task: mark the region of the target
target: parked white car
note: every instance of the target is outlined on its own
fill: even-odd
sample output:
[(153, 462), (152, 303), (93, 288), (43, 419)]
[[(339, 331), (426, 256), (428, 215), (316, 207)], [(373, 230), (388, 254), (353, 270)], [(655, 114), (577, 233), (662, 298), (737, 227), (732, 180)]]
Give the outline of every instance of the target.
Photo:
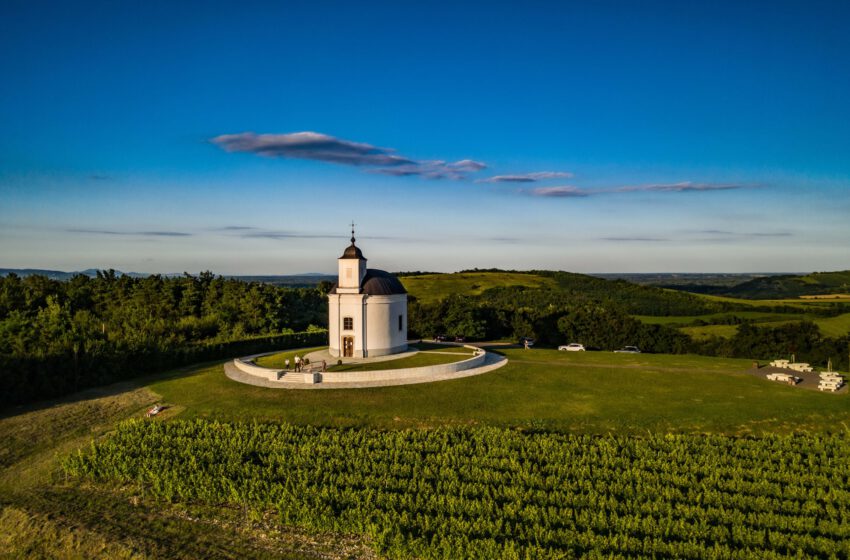
[(615, 352), (613, 353), (630, 353), (632, 354), (641, 353), (641, 351), (638, 347), (634, 346), (626, 346), (621, 349), (613, 351)]
[(558, 351), (586, 351), (585, 347), (581, 344), (577, 343), (571, 343), (567, 345), (562, 345), (558, 347)]

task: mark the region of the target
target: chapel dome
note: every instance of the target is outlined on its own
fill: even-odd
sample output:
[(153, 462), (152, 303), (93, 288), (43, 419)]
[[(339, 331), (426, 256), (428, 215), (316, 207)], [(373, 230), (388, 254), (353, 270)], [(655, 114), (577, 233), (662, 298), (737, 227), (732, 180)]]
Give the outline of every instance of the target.
[(362, 293), (369, 295), (384, 295), (405, 294), (407, 293), (401, 282), (395, 277), (385, 271), (374, 269), (367, 269), (367, 272), (363, 280), (361, 289)]
[(343, 254), (340, 258), (343, 259), (351, 259), (355, 258), (360, 259), (365, 259), (360, 248), (356, 247), (352, 239), (351, 245), (346, 248)]

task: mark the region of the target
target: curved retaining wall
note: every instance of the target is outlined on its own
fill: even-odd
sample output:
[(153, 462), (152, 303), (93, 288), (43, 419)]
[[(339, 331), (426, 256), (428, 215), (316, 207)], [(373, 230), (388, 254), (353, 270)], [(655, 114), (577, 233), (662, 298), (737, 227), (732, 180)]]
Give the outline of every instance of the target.
[(367, 371), (339, 372), (327, 372), (322, 374), (322, 383), (350, 383), (406, 379), (423, 378), (451, 374), (482, 366), (486, 358), (486, 352), (476, 347), (463, 345), (463, 347), (478, 351), (476, 355), (465, 360), (446, 364), (408, 368)]
[[(487, 358), (487, 352), (475, 346), (464, 345), (465, 348), (476, 351), (476, 355), (461, 361), (444, 364), (417, 367), (368, 371), (336, 372), (327, 372), (318, 374), (318, 378), (313, 381), (328, 385), (336, 383), (364, 383), (386, 381), (395, 381), (419, 379), (426, 380), (430, 377), (439, 377), (479, 367), (483, 365)], [(277, 352), (271, 352), (234, 359), (232, 363), (239, 370), (247, 374), (280, 383), (309, 383), (303, 374), (291, 372), (282, 373), (286, 370), (265, 368), (254, 364), (253, 360), (262, 355), (272, 354)]]
[(272, 353), (264, 353), (235, 359), (233, 362), (236, 368), (248, 374), (268, 379), (272, 381), (281, 381), (280, 374), (285, 370), (279, 369), (272, 369), (259, 366), (253, 363), (253, 361), (256, 357)]

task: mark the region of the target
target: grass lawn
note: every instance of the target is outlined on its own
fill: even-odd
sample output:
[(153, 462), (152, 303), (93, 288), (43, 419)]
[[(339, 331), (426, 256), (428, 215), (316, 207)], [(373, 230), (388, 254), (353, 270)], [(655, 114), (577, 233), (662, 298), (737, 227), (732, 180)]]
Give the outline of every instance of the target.
[(616, 354), (605, 352), (562, 352), (540, 349), (501, 349), (511, 362), (487, 374), (445, 382), (371, 389), (305, 390), (266, 389), (233, 382), (224, 375), (222, 363), (208, 363), (71, 395), (63, 399), (5, 411), (0, 420), (0, 557), (7, 558), (285, 558), (375, 558), (363, 537), (314, 531), (282, 525), (277, 518), (264, 518), (237, 506), (163, 502), (128, 488), (63, 482), (57, 471), (58, 459), (111, 431), (121, 419), (140, 416), (155, 401), (170, 406), (153, 421), (199, 417), (232, 421), (289, 422), (308, 425), (367, 426), (385, 429), (428, 426), (476, 424), (594, 434), (616, 433), (642, 436), (650, 432), (673, 432), (741, 434), (844, 431), (850, 427), (850, 401), (847, 394), (827, 394), (767, 382), (744, 372), (751, 361), (682, 355)]
[[(425, 343), (411, 345), (412, 348), (424, 350), (412, 356), (368, 364), (357, 364), (329, 365), (328, 371), (372, 371), (403, 368), (408, 368), (444, 364), (462, 360), (473, 356), (473, 352), (468, 348)], [(294, 358), (297, 354), (302, 357), (312, 352), (324, 349), (326, 347), (313, 347), (313, 348), (290, 350), (258, 358), (254, 361), (259, 366), (274, 369), (283, 369), (285, 365), (285, 360), (289, 359), (290, 367), (294, 367)]]
[(736, 334), (738, 328), (737, 325), (707, 325), (701, 326), (684, 327), (677, 329), (697, 340), (703, 339), (712, 336), (717, 336), (725, 338), (730, 338)]
[(313, 347), (311, 348), (290, 350), (278, 353), (260, 357), (254, 360), (255, 365), (272, 369), (283, 369), (285, 366), (285, 360), (289, 359), (290, 367), (294, 367), (294, 357), (297, 355), (303, 358), (306, 354), (326, 348), (327, 347)]
[(483, 375), (444, 382), (383, 388), (324, 390), (272, 390), (240, 384), (226, 378), (220, 365), (203, 367), (154, 382), (148, 388), (161, 395), (166, 403), (178, 405), (182, 417), (204, 417), (233, 420), (283, 421), (334, 426), (371, 426), (386, 428), (472, 423), (519, 427), (537, 427), (579, 433), (710, 432), (733, 434), (834, 430), (850, 424), (850, 406), (846, 394), (827, 394), (769, 383), (745, 373), (752, 360), (711, 358), (686, 355), (616, 354), (599, 352), (571, 353), (539, 349), (504, 349), (510, 361), (505, 367)]
[(454, 352), (461, 353), (469, 353), (470, 349), (460, 346), (442, 344), (427, 342), (420, 342), (409, 346), (424, 351)]
[(459, 293), (466, 295), (479, 295), (486, 290), (495, 287), (522, 286), (531, 288), (556, 287), (556, 282), (552, 279), (530, 274), (505, 272), (493, 273), (480, 273), (470, 272), (440, 275), (433, 275), (407, 276), (399, 278), (407, 291), (423, 303), (434, 303), (444, 298), (446, 294)]
[(818, 307), (827, 306), (831, 303), (839, 302), (850, 302), (850, 299), (842, 297), (816, 298), (804, 296), (797, 298), (769, 299), (747, 299), (713, 295), (707, 294), (692, 293), (692, 295), (709, 300), (727, 302), (740, 304), (757, 307), (760, 306), (770, 306), (785, 305), (799, 308), (803, 310), (809, 309), (813, 307)]
[(756, 321), (760, 323), (767, 323), (775, 321), (802, 320), (807, 316), (803, 313), (796, 314), (780, 313), (753, 311), (732, 311), (711, 314), (687, 316), (666, 316), (662, 317), (635, 315), (635, 318), (647, 324), (659, 324), (671, 326), (688, 326), (697, 321), (701, 320), (709, 323), (723, 319), (734, 317)]
[(753, 320), (755, 325), (762, 327), (769, 326), (774, 327), (794, 322), (808, 320), (817, 324), (824, 336), (833, 337), (841, 337), (850, 333), (850, 312), (834, 317), (820, 317), (805, 313), (802, 308), (800, 313), (778, 313), (754, 311), (736, 311), (702, 315), (657, 317), (636, 315), (635, 318), (647, 324), (658, 324), (676, 327), (684, 333), (697, 338), (701, 338), (713, 335), (724, 337), (732, 337), (737, 331), (737, 325), (692, 325), (699, 320), (709, 322), (732, 316)]
[(820, 329), (823, 335), (831, 337), (839, 337), (847, 335), (850, 331), (850, 313), (846, 313), (835, 317), (825, 318), (818, 318), (814, 320)]
[(465, 353), (451, 352), (424, 351), (407, 357), (391, 360), (369, 363), (355, 363), (330, 366), (329, 371), (343, 372), (348, 371), (372, 371), (407, 368), (411, 368), (445, 364), (464, 360), (470, 358), (474, 355), (472, 351), (467, 350)]
[[(146, 408), (162, 398), (146, 388), (149, 378), (91, 389), (56, 400), (3, 410), (0, 419), (0, 558), (82, 558), (137, 559), (167, 558), (177, 560), (242, 558), (246, 559), (291, 560), (307, 558), (375, 558), (359, 536), (317, 532), (281, 525), (277, 519), (249, 518), (241, 508), (196, 504), (171, 504), (119, 488), (65, 482), (57, 475), (59, 458), (88, 447), (91, 441), (111, 431), (122, 419), (142, 417)], [(210, 369), (220, 371), (222, 366), (206, 364), (172, 372), (165, 377), (195, 376), (199, 371)], [(164, 421), (185, 411), (180, 404), (174, 404), (157, 417)]]

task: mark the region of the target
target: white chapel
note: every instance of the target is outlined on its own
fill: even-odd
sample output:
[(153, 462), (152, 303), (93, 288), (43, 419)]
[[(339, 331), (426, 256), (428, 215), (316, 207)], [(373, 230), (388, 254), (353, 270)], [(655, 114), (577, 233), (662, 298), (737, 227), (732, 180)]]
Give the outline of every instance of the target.
[(351, 243), (338, 260), (338, 282), (329, 293), (329, 353), (336, 357), (374, 357), (401, 352), (407, 350), (407, 293), (400, 281), (385, 271), (366, 268), (367, 259), (355, 244), (354, 230), (352, 226)]

